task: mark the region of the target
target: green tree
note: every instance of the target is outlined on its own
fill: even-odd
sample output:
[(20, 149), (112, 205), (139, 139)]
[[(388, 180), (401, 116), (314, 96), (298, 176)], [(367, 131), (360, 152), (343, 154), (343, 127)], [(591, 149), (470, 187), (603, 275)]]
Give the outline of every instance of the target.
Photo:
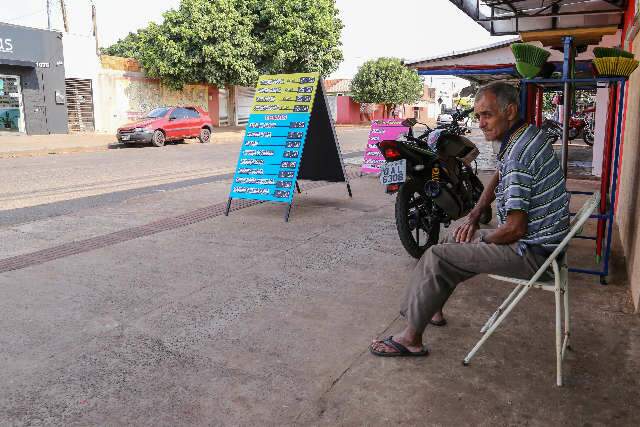
[(141, 44), (140, 40), (144, 29), (140, 29), (135, 33), (131, 32), (125, 37), (114, 44), (106, 48), (101, 48), (101, 53), (107, 55), (131, 58), (136, 58), (140, 56), (140, 52)]
[(342, 59), (340, 47), (340, 32), (342, 27), (334, 0), (317, 0), (312, 3), (293, 0), (182, 0), (179, 7), (164, 14), (164, 21), (160, 25), (152, 23), (136, 34), (131, 34), (104, 51), (126, 54), (138, 59), (143, 67), (150, 76), (159, 78), (164, 84), (177, 89), (188, 83), (210, 83), (218, 86), (241, 85), (254, 85), (259, 74), (268, 73), (318, 71), (324, 76), (335, 70)]
[(343, 59), (340, 37), (343, 26), (338, 16), (339, 12), (335, 5), (335, 0), (318, 0), (310, 1), (288, 0), (253, 1), (254, 13), (258, 18), (252, 34), (261, 42), (264, 49), (259, 66), (262, 73), (320, 72), (324, 77), (335, 70)]
[(358, 103), (373, 103), (384, 104), (387, 115), (395, 105), (413, 103), (420, 99), (424, 90), (423, 84), (416, 72), (405, 67), (400, 59), (384, 57), (368, 61), (361, 66), (351, 82), (351, 90), (352, 96)]
[(165, 12), (162, 24), (151, 23), (142, 33), (136, 57), (150, 77), (156, 77), (169, 87), (180, 89), (184, 84), (200, 82), (214, 84), (221, 87), (228, 85), (249, 85), (256, 81), (259, 73), (256, 65), (262, 50), (260, 43), (251, 34), (255, 18), (246, 7), (246, 2), (235, 0), (182, 0), (178, 9)]

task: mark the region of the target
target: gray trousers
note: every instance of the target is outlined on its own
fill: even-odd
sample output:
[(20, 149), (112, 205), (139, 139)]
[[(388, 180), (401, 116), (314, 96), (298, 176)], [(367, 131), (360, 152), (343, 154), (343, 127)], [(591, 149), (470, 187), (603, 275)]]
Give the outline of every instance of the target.
[(547, 258), (527, 250), (522, 257), (516, 253), (516, 244), (506, 245), (488, 244), (480, 241), (480, 236), (494, 231), (490, 229), (479, 229), (470, 243), (456, 243), (453, 234), (455, 227), (451, 226), (451, 233), (440, 239), (440, 243), (429, 248), (422, 256), (413, 272), (402, 303), (400, 312), (418, 332), (423, 332), (433, 315), (441, 309), (458, 284), (478, 274), (486, 273), (526, 279), (531, 278)]

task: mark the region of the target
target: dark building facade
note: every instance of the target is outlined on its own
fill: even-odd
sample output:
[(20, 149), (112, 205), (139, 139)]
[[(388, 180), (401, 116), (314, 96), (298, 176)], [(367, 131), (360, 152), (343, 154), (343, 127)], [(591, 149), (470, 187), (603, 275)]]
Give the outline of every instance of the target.
[(65, 77), (62, 38), (61, 33), (0, 23), (0, 135), (4, 133), (48, 134), (68, 132), (67, 111), (65, 100)]

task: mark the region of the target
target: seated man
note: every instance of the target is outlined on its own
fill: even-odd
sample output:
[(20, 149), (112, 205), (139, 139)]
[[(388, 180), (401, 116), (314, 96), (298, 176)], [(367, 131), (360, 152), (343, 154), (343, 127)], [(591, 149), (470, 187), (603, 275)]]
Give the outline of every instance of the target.
[[(487, 273), (530, 279), (569, 230), (569, 198), (563, 173), (551, 145), (546, 143), (543, 132), (519, 119), (517, 90), (508, 84), (499, 82), (482, 87), (475, 96), (474, 112), (487, 141), (502, 141), (497, 158), (497, 171), (485, 189), (477, 204), (460, 226), (451, 234), (425, 252), (413, 272), (400, 313), (407, 319), (407, 325), (400, 333), (382, 340), (374, 340), (369, 351), (378, 356), (426, 356), (428, 351), (423, 344), (422, 337), (428, 323), (443, 324), (441, 309), (458, 284), (478, 274)], [(479, 229), (480, 213), (496, 199), (498, 229)]]

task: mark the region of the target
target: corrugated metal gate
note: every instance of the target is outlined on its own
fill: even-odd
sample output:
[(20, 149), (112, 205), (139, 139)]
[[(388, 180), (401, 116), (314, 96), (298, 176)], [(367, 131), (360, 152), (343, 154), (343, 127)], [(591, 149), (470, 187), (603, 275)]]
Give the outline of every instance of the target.
[(95, 131), (93, 98), (92, 83), (91, 79), (81, 79), (69, 78), (65, 79), (67, 108), (68, 112), (68, 123), (70, 132), (91, 132)]
[(228, 91), (224, 88), (219, 88), (218, 100), (219, 106), (219, 122), (220, 126), (229, 126), (228, 107)]
[(243, 125), (247, 123), (249, 118), (251, 106), (252, 106), (255, 93), (255, 88), (238, 86), (236, 88), (236, 105), (237, 125)]

